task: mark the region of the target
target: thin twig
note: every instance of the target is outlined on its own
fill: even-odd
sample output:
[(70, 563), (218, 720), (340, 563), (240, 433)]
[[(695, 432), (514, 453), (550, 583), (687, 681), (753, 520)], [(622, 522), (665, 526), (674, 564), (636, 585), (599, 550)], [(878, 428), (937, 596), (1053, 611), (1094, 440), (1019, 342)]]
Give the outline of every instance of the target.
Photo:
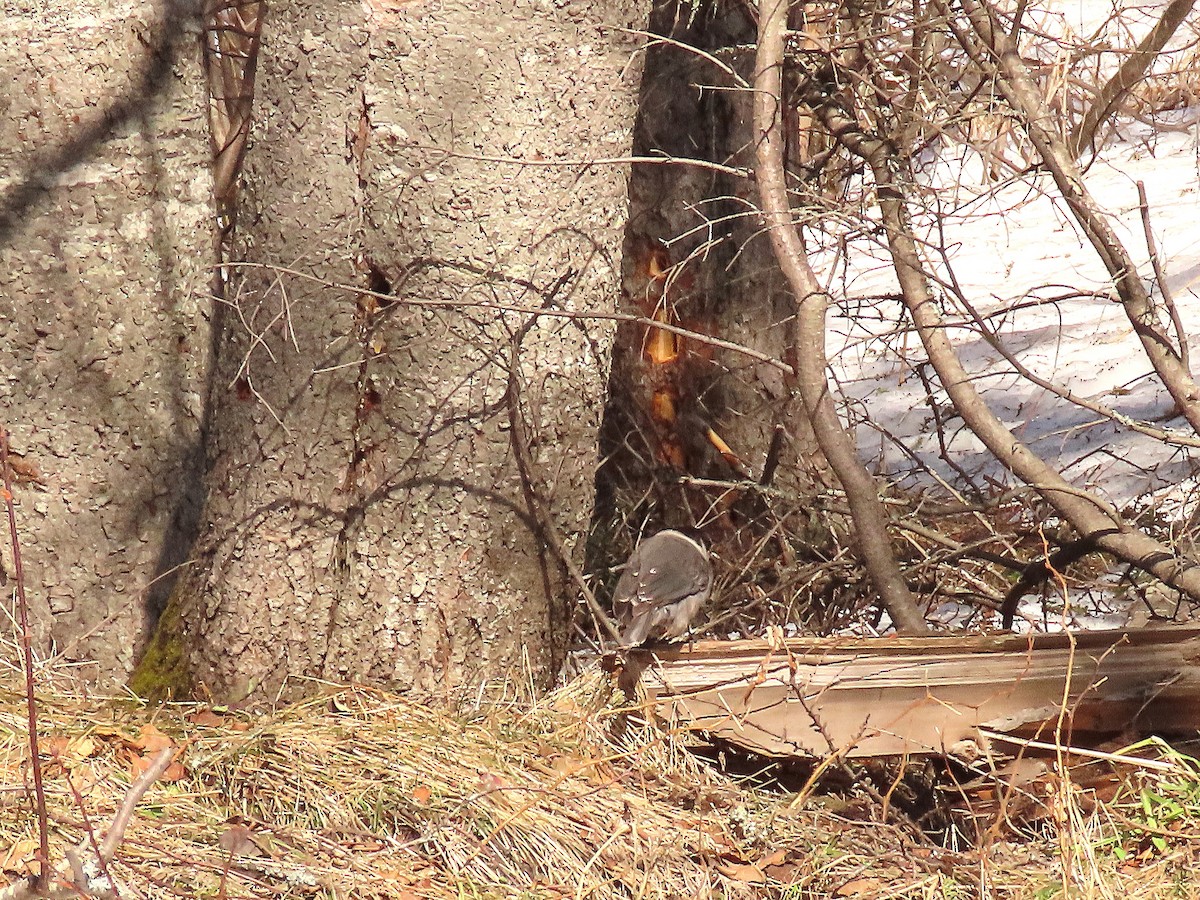
[(113, 821), (100, 847), (100, 859), (106, 863), (112, 859), (122, 840), (135, 808), (145, 793), (166, 770), (173, 758), (176, 748), (167, 746), (157, 754), (143, 773), (131, 784)]
[[(1010, 364), (1018, 375), (1054, 395), (1138, 433), (1165, 443), (1185, 447), (1200, 448), (1200, 437), (1184, 434), (1172, 429), (1161, 428), (1133, 418), (1094, 400), (1080, 395), (1038, 375), (1022, 363), (1008, 348), (998, 333), (968, 298), (958, 281), (945, 246), (944, 237), (938, 251), (948, 275), (948, 288), (979, 330), (980, 337)], [(1182, 337), (1184, 333), (1173, 302), (1168, 301), (1167, 306), (1177, 333)], [(1186, 368), (1186, 338), (1180, 340), (1182, 365)], [(1151, 259), (1157, 266), (1151, 238), (1147, 230), (1148, 242), (1151, 246)], [(1143, 204), (1143, 220), (1148, 222), (1148, 212)]]
[[(80, 814), (83, 825), (84, 837), (81, 841), (81, 849), (84, 842), (90, 845), (97, 858), (100, 872), (114, 896), (119, 896), (115, 881), (108, 871), (107, 861), (103, 859), (96, 838), (96, 832), (89, 815), (83, 797), (67, 771), (66, 780)], [(78, 852), (72, 848), (68, 848), (65, 852), (74, 877), (74, 883), (81, 893), (88, 893), (88, 879)]]
[(588, 167), (604, 165), (623, 165), (640, 164), (688, 166), (741, 177), (750, 177), (747, 169), (689, 157), (657, 156), (633, 156), (589, 159), (524, 159), (507, 156), (486, 155), (462, 152), (436, 146), (409, 144), (402, 148), (442, 154), (446, 157), (481, 162), (511, 165), (521, 167)]
[(518, 338), (512, 344), (508, 383), (507, 403), (510, 425), (510, 439), (530, 514), (537, 524), (543, 540), (569, 575), (584, 599), (599, 629), (619, 644), (620, 634), (589, 587), (584, 574), (563, 546), (543, 501), (537, 494), (532, 482), (533, 473), (536, 469), (532, 461), (524, 420), (520, 410), (519, 353), (520, 343)]
[(1150, 212), (1144, 182), (1140, 180), (1136, 183), (1139, 200), (1139, 206), (1149, 258), (1165, 306), (1175, 331), (1178, 343), (1178, 350), (1183, 368), (1190, 373), (1190, 357), (1187, 336), (1159, 257), (1150, 220)]
[(1159, 771), (1171, 771), (1178, 767), (1169, 761), (1140, 758), (1119, 752), (1114, 753), (1069, 746), (1025, 738), (981, 728), (979, 732), (981, 736), (991, 741), (997, 741), (1037, 750), (1062, 750), (1071, 755)]
[(9, 439), (7, 430), (0, 425), (0, 470), (3, 474), (4, 496), (11, 540), (25, 678), (26, 701), (32, 774), (34, 785), (39, 841), (39, 872), (35, 885), (35, 891), (45, 891), (48, 881), (50, 863), (49, 854), (48, 819), (38, 739), (37, 705), (34, 690), (32, 635), (29, 624), (28, 605), (17, 527), (9, 463)]
[[(588, 320), (636, 324), (646, 328), (654, 328), (686, 338), (692, 342), (732, 352), (771, 366), (790, 376), (795, 375), (792, 366), (779, 359), (744, 345), (719, 339), (707, 334), (662, 322), (649, 317), (630, 314), (590, 312), (530, 306), (486, 300), (423, 299), (375, 292), (356, 286), (335, 282), (298, 270), (273, 264), (254, 262), (229, 262), (220, 264), (223, 269), (264, 269), (288, 275), (353, 295), (374, 297), (398, 308), (409, 307), (441, 309), (484, 309), (568, 320)], [(358, 365), (354, 362), (345, 365)]]

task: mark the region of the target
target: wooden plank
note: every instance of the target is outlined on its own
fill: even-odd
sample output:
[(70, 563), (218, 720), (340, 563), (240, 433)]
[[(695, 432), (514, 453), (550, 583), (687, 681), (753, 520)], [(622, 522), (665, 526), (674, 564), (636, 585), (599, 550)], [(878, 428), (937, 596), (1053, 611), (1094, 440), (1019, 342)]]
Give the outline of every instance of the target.
[(1118, 733), (1130, 727), (1193, 736), (1200, 726), (1200, 627), (1033, 635), (795, 639), (774, 650), (764, 641), (703, 642), (645, 653), (640, 662), (648, 664), (641, 680), (660, 717), (757, 752), (775, 756), (826, 756), (835, 751), (856, 757), (948, 752), (963, 740), (980, 740), (979, 730), (1027, 734), (1051, 727), (1064, 707), (1073, 732)]

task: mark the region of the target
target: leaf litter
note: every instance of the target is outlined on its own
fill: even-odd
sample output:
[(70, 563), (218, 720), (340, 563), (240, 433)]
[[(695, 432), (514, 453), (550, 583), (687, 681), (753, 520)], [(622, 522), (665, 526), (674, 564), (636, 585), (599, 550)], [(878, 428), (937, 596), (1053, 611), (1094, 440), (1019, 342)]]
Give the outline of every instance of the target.
[[(365, 688), (328, 689), (310, 700), (257, 716), (189, 704), (146, 706), (130, 700), (91, 700), (61, 692), (42, 696), (49, 759), (45, 762), (55, 860), (87, 838), (83, 811), (100, 839), (145, 760), (163, 747), (175, 747), (173, 766), (145, 795), (109, 868), (123, 897), (363, 897), (399, 900), (474, 897), (581, 898), (1031, 896), (1074, 875), (1064, 868), (1054, 826), (1031, 837), (993, 832), (986, 841), (946, 850), (897, 815), (881, 823), (877, 807), (810, 800), (796, 805), (795, 795), (724, 775), (689, 750), (686, 735), (643, 725), (600, 673), (585, 675), (533, 705), (501, 704), (456, 714), (416, 704), (397, 695)], [(1188, 875), (1197, 851), (1177, 821), (1162, 848), (1140, 849), (1127, 823), (1081, 845), (1102, 847), (1087, 878), (1106, 895), (1159, 896)], [(4, 803), (0, 805), (0, 864), (10, 882), (29, 872), (37, 843), (30, 799), (23, 701), (15, 690), (0, 695)], [(1100, 829), (1108, 809), (1090, 812), (1090, 827)], [(87, 784), (80, 810), (72, 785)], [(1110, 835), (1133, 852), (1114, 853)]]

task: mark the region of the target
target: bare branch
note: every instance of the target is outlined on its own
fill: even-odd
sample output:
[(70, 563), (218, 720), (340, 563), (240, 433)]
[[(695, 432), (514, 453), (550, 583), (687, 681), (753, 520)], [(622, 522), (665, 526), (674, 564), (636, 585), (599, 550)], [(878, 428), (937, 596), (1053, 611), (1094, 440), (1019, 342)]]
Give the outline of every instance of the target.
[(120, 844), (137, 805), (146, 792), (166, 770), (174, 755), (176, 748), (167, 746), (157, 754), (146, 769), (131, 785), (126, 794), (100, 847), (100, 858), (106, 863), (111, 861), (117, 848)]
[(1089, 147), (1093, 149), (1097, 132), (1102, 124), (1112, 115), (1121, 99), (1137, 82), (1175, 32), (1194, 6), (1195, 0), (1171, 0), (1160, 19), (1121, 65), (1116, 73), (1103, 87), (1083, 119), (1071, 134), (1069, 146), (1076, 158)]
[(1020, 441), (985, 404), (952, 346), (936, 302), (927, 283), (917, 245), (908, 218), (901, 178), (912, 179), (906, 161), (884, 141), (861, 134), (855, 121), (834, 108), (832, 101), (813, 103), (829, 131), (850, 150), (865, 159), (871, 167), (888, 242), (903, 297), (930, 361), (952, 402), (968, 426), (999, 461), (1038, 492), (1077, 531), (1082, 540), (1149, 573), (1192, 598), (1200, 600), (1200, 566), (1126, 523), (1117, 510), (1091, 493), (1070, 485), (1061, 475)]
[(887, 516), (873, 480), (858, 458), (852, 441), (839, 420), (826, 377), (825, 329), (828, 295), (821, 289), (809, 263), (791, 215), (784, 174), (784, 140), (782, 132), (782, 72), (788, 0), (767, 0), (760, 5), (758, 44), (755, 66), (754, 126), (758, 136), (756, 174), (767, 228), (777, 259), (796, 299), (800, 338), (797, 349), (798, 389), (822, 452), (844, 488), (854, 522), (859, 552), (881, 601), (900, 631), (917, 633), (929, 630), (903, 576), (892, 549), (887, 528)]
[(1149, 258), (1160, 293), (1175, 331), (1183, 367), (1190, 372), (1189, 346), (1187, 336), (1158, 253), (1150, 220), (1150, 211), (1144, 183), (1140, 179), (1137, 183), (1140, 211)]
[(750, 173), (746, 169), (690, 157), (660, 156), (633, 156), (587, 159), (527, 159), (508, 156), (486, 155), (459, 151), (432, 145), (409, 144), (404, 146), (408, 149), (440, 154), (444, 157), (522, 167), (552, 167), (587, 168), (595, 166), (658, 165), (690, 167), (740, 177), (749, 177)]
[[(981, 65), (995, 64), (999, 86), (1009, 104), (1020, 113), (1021, 125), (1037, 149), (1066, 202), (1113, 280), (1123, 307), (1151, 363), (1181, 413), (1196, 432), (1200, 433), (1200, 389), (1182, 365), (1180, 353), (1173, 347), (1131, 257), (1092, 198), (1065, 140), (1052, 126), (1055, 119), (1009, 35), (1001, 28), (991, 7), (976, 0), (958, 0), (970, 21), (971, 31), (965, 28), (947, 13), (949, 26), (967, 53)], [(937, 0), (944, 9), (946, 0)]]

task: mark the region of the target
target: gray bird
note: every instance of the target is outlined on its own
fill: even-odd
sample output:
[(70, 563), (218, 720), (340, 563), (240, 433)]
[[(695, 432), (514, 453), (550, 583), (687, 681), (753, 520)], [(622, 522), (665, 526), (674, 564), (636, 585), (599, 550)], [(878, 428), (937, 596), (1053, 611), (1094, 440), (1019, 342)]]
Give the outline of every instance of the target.
[(663, 530), (640, 542), (628, 561), (614, 593), (613, 606), (621, 631), (621, 647), (637, 647), (650, 638), (672, 640), (686, 635), (699, 610), (712, 592), (713, 572), (708, 550), (702, 541), (675, 530)]

